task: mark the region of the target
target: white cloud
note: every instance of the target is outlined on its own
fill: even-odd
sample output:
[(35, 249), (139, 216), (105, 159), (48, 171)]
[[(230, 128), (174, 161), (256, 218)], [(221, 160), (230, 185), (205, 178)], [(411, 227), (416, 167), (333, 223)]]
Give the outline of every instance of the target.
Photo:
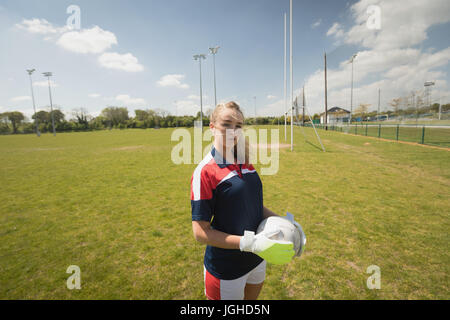
[(29, 96), (17, 96), (19, 97), (14, 97), (9, 100), (13, 102), (18, 102), (27, 101), (31, 100), (31, 97)]
[(144, 70), (144, 67), (139, 63), (137, 58), (132, 55), (131, 53), (121, 54), (114, 52), (107, 52), (99, 56), (98, 60), (101, 66), (105, 68), (125, 71), (130, 72), (139, 72)]
[(318, 25), (319, 27), (322, 21), (323, 20), (319, 19), (316, 21), (312, 24), (311, 23), (311, 28), (313, 28), (313, 29), (318, 27)]
[(117, 39), (114, 33), (104, 30), (97, 26), (95, 26), (89, 29), (84, 29), (77, 31), (70, 31), (65, 33), (58, 39), (57, 44), (61, 47), (69, 51), (85, 54), (88, 53), (94, 53), (96, 54), (101, 53), (110, 48), (112, 45), (117, 44)]
[(326, 35), (328, 36), (332, 36), (333, 35), (338, 38), (343, 36), (344, 34), (344, 32), (341, 25), (338, 23), (334, 23), (331, 28), (327, 31)]
[(24, 19), (21, 23), (14, 25), (18, 28), (24, 30), (31, 33), (38, 34), (46, 35), (53, 34), (58, 34), (68, 30), (70, 29), (67, 27), (56, 27), (45, 19), (41, 19), (35, 18), (33, 19)]
[(130, 72), (139, 72), (144, 70), (144, 67), (139, 63), (137, 58), (130, 53), (122, 54), (114, 52), (104, 52), (113, 46), (119, 44), (114, 33), (104, 30), (98, 26), (94, 26), (88, 29), (74, 30), (70, 27), (66, 26), (62, 27), (57, 27), (44, 19), (39, 19), (35, 18), (29, 20), (25, 19), (20, 23), (15, 25), (16, 27), (31, 33), (45, 35), (44, 40), (48, 42), (54, 42), (59, 46), (67, 51), (84, 54), (101, 54), (98, 58), (99, 65), (105, 68), (125, 71)]
[[(410, 95), (412, 91), (420, 93), (423, 89), (423, 82), (429, 80), (436, 80), (436, 84), (433, 88), (435, 99), (449, 91), (447, 80), (446, 67), (450, 60), (450, 46), (437, 52), (420, 46), (428, 37), (427, 31), (433, 25), (450, 22), (450, 2), (443, 0), (438, 0), (431, 2), (416, 0), (383, 1), (379, 0), (361, 0), (349, 7), (352, 18), (352, 24), (346, 31), (341, 24), (335, 22), (326, 35), (332, 36), (344, 44), (356, 45), (362, 47), (354, 61), (353, 111), (360, 103), (367, 103), (371, 104), (370, 110), (376, 110), (378, 103), (378, 89), (381, 89), (381, 109), (389, 107), (388, 102), (395, 98)], [(328, 68), (328, 107), (340, 106), (350, 110), (351, 65), (346, 58), (335, 68)], [(321, 68), (307, 78), (305, 87), (307, 107), (314, 113), (324, 111), (324, 73)], [(367, 9), (369, 5), (378, 5), (381, 9), (381, 30), (369, 29), (366, 24), (368, 17)], [(301, 94), (298, 88), (295, 93)]]
[[(284, 99), (280, 99), (276, 101), (274, 101), (274, 102), (264, 106), (258, 108), (257, 112), (257, 116), (267, 116), (271, 115), (271, 116), (275, 115), (280, 116), (284, 115), (285, 109), (285, 103)], [(251, 113), (246, 116), (250, 117), (254, 117), (254, 112), (255, 111), (251, 110)]]
[(120, 94), (115, 97), (115, 100), (119, 101), (125, 105), (128, 106), (143, 106), (147, 105), (147, 103), (145, 99), (141, 98), (131, 98), (129, 95), (125, 94)]
[[(360, 52), (354, 62), (354, 77), (353, 108), (362, 103), (370, 103), (372, 111), (377, 105), (377, 98), (378, 89), (381, 88), (382, 108), (387, 106), (387, 102), (399, 97), (410, 94), (412, 90), (417, 91), (422, 90), (424, 81), (429, 80), (436, 80), (435, 90), (447, 90), (446, 73), (435, 69), (447, 65), (450, 60), (450, 47), (434, 53), (424, 53), (417, 49), (396, 49), (384, 51), (368, 50)], [(340, 106), (350, 110), (350, 91), (351, 65), (343, 62), (338, 69), (327, 69), (328, 87), (328, 106)], [(324, 91), (323, 70), (318, 70), (306, 80), (306, 98), (308, 107), (317, 112), (322, 112), (324, 104), (323, 95)]]
[(101, 95), (97, 93), (91, 93), (93, 94), (89, 94), (88, 97), (93, 98), (99, 98)]
[(267, 99), (274, 99), (277, 97), (273, 95), (269, 95), (268, 94)]
[[(424, 0), (401, 0), (393, 1), (371, 0), (361, 0), (350, 7), (355, 24), (349, 31), (345, 33), (345, 42), (349, 44), (358, 44), (368, 48), (386, 49), (410, 47), (419, 44), (427, 39), (427, 31), (432, 25), (449, 22), (450, 20), (450, 3), (446, 0), (422, 1)], [(370, 5), (375, 5), (379, 6), (380, 10), (381, 29), (377, 30), (368, 28), (367, 23), (369, 16), (367, 9)]]
[(179, 74), (169, 74), (164, 76), (159, 80), (157, 81), (157, 85), (160, 87), (174, 87), (184, 89), (188, 89), (189, 87), (188, 85), (181, 82), (181, 80), (185, 78), (185, 75)]

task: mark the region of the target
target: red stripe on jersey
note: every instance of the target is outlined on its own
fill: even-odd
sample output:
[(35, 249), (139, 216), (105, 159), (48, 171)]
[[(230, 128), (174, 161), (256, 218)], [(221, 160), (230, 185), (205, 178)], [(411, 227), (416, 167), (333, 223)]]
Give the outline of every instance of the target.
[(206, 296), (211, 300), (219, 300), (221, 299), (220, 292), (220, 279), (219, 279), (215, 277), (206, 270), (205, 269), (206, 274), (205, 275), (205, 288)]
[[(218, 166), (213, 158), (205, 164), (199, 165), (191, 178), (191, 200), (204, 200), (212, 198), (212, 191), (216, 189), (221, 180), (234, 170), (238, 170), (240, 165), (230, 165), (226, 167), (222, 168)], [(248, 167), (244, 165), (242, 168), (247, 168), (250, 170), (254, 170), (253, 166), (251, 165)], [(200, 198), (195, 198), (194, 189), (198, 192)], [(197, 170), (201, 170), (201, 172), (197, 172)]]

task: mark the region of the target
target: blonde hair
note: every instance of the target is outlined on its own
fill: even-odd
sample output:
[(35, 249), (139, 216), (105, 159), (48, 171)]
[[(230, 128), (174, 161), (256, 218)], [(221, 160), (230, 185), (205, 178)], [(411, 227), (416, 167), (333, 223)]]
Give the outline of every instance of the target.
[(244, 119), (244, 116), (242, 110), (241, 110), (239, 105), (233, 101), (230, 101), (230, 102), (219, 104), (217, 105), (211, 114), (210, 118), (210, 122), (215, 123), (217, 119), (218, 116), (223, 109), (227, 108), (235, 110), (235, 111), (241, 115), (242, 119)]
[[(210, 118), (210, 122), (214, 124), (215, 124), (220, 113), (226, 108), (235, 110), (242, 118), (243, 123), (244, 121), (244, 116), (242, 111), (237, 103), (233, 101), (228, 102), (220, 104), (217, 105), (211, 114)], [(245, 162), (244, 162), (248, 167), (249, 163), (249, 142), (248, 137), (244, 136), (245, 142)], [(234, 147), (234, 155), (236, 161), (238, 153), (237, 148), (237, 143)]]

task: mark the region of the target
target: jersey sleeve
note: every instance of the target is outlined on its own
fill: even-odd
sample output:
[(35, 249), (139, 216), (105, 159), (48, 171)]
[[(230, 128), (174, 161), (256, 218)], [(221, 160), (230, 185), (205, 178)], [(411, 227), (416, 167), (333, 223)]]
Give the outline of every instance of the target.
[(206, 221), (210, 222), (213, 215), (213, 198), (214, 192), (212, 184), (210, 180), (206, 171), (199, 168), (194, 171), (191, 180), (191, 199), (192, 217), (192, 221)]

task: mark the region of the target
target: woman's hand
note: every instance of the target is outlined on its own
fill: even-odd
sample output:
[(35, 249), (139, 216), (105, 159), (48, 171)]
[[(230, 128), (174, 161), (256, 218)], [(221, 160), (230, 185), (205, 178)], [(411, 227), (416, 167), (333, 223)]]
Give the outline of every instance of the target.
[(254, 231), (248, 231), (246, 230), (240, 242), (240, 251), (251, 252), (256, 254), (268, 262), (274, 264), (280, 265), (290, 262), (295, 254), (293, 243), (288, 241), (276, 240), (269, 239), (273, 236), (282, 231), (279, 230), (264, 231), (255, 235)]

